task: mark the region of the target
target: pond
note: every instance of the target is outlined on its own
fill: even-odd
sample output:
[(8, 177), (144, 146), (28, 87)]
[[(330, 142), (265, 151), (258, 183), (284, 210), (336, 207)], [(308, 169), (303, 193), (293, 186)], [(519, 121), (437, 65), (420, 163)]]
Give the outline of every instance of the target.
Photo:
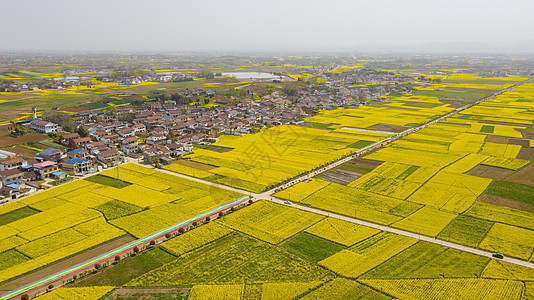
[(263, 72), (230, 72), (226, 73), (221, 74), (234, 77), (237, 79), (282, 79), (284, 76), (275, 75), (271, 73)]

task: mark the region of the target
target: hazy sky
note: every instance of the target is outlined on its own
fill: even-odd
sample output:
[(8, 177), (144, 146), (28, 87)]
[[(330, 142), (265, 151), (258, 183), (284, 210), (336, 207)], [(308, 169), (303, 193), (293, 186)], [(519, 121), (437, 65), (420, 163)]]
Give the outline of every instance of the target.
[(272, 50), (320, 51), (341, 50), (351, 50), (362, 44), (419, 44), (431, 42), (504, 42), (534, 39), (534, 0), (370, 0), (323, 0), (275, 0), (265, 1), (243, 0), (127, 0), (92, 0), (88, 1), (68, 0), (0, 0), (0, 29), (0, 50), (117, 50), (138, 51), (239, 50), (243, 51)]

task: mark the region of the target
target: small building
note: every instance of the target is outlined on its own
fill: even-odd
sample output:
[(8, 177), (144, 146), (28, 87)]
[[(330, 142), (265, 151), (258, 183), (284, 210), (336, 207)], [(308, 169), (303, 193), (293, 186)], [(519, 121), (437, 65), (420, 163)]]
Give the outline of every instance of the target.
[(54, 171), (56, 172), (52, 172), (50, 175), (51, 178), (59, 180), (60, 179), (62, 179), (68, 176), (68, 174), (64, 172), (60, 171)]
[(42, 151), (37, 154), (39, 158), (40, 157), (44, 159), (42, 160), (54, 161), (58, 161), (61, 159), (62, 155), (62, 151), (58, 149), (52, 148), (48, 148)]
[(68, 133), (70, 134), (65, 134), (61, 136), (60, 141), (61, 144), (65, 146), (71, 145), (70, 144), (70, 142), (74, 139), (80, 138), (80, 135), (77, 133)]
[(3, 186), (7, 186), (9, 184), (19, 184), (23, 183), (24, 179), (23, 176), (23, 172), (17, 169), (12, 169), (8, 170), (0, 171), (0, 179), (1, 181)]
[(76, 148), (82, 148), (86, 146), (91, 143), (91, 138), (89, 137), (80, 137), (82, 138), (78, 138), (72, 139), (70, 143), (71, 147)]
[(50, 176), (50, 174), (54, 172), (59, 170), (59, 168), (56, 162), (50, 161), (43, 161), (45, 162), (38, 163), (33, 165), (33, 170), (39, 174), (40, 179), (43, 179)]
[(67, 152), (67, 157), (70, 159), (76, 158), (80, 158), (85, 159), (88, 154), (88, 152), (87, 150), (82, 148), (77, 148), (79, 149), (70, 150), (72, 151)]
[(0, 162), (0, 170), (4, 170), (15, 169), (21, 168), (27, 165), (27, 161), (24, 159), (20, 157), (17, 157), (9, 159)]
[(109, 149), (101, 151), (97, 154), (97, 158), (99, 161), (104, 163), (109, 166), (115, 165), (120, 162), (120, 155), (117, 149), (113, 148), (114, 149)]
[(61, 166), (64, 171), (70, 175), (83, 175), (87, 174), (90, 170), (91, 166), (91, 161), (86, 159), (80, 158), (74, 158), (69, 160), (62, 163)]
[(29, 128), (36, 131), (40, 133), (44, 133), (48, 134), (49, 133), (58, 132), (59, 128), (57, 124), (43, 120), (35, 119), (29, 122)]

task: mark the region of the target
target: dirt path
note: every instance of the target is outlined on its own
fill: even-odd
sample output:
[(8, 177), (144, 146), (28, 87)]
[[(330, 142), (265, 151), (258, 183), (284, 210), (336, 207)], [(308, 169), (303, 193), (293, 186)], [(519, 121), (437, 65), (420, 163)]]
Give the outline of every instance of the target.
[(125, 236), (89, 250), (49, 266), (0, 285), (0, 295), (6, 293), (44, 278), (66, 269), (100, 255), (103, 253), (107, 252), (124, 245), (134, 240), (131, 236)]

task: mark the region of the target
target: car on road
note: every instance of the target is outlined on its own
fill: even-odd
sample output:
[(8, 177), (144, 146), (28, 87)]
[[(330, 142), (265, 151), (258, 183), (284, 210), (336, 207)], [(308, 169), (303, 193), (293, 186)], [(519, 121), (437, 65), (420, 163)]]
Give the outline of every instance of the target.
[(503, 259), (504, 257), (504, 255), (500, 253), (494, 253), (493, 252), (492, 257), (500, 259)]
[(291, 201), (287, 200), (283, 202), (285, 203), (284, 204), (290, 205), (293, 203)]

